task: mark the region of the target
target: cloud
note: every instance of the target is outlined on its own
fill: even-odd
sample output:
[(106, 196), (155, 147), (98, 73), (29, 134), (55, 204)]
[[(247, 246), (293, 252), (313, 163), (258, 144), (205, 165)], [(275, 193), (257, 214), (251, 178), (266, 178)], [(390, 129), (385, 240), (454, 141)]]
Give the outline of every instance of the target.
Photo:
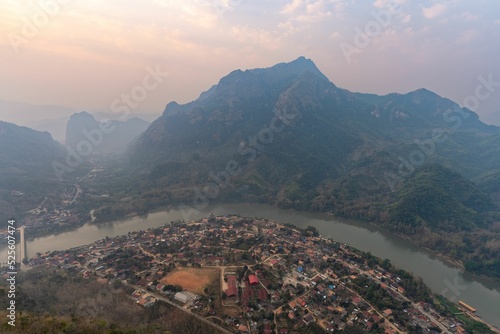
[(477, 35), (477, 31), (472, 29), (471, 29), (463, 32), (456, 40), (457, 44), (466, 44), (474, 40)]
[(341, 34), (338, 32), (333, 32), (332, 34), (331, 32), (330, 39), (335, 40), (339, 38), (340, 36), (341, 38)]
[(285, 21), (287, 22), (282, 22), (278, 24), (278, 28), (282, 30), (283, 32), (284, 37), (285, 37), (289, 36), (297, 32), (297, 30), (295, 26), (295, 24), (290, 21)]
[(467, 21), (473, 21), (478, 19), (479, 18), (478, 16), (473, 14), (469, 12), (466, 12), (462, 14), (462, 18), (463, 18)]
[[(302, 0), (293, 0), (292, 2), (287, 4), (280, 12), (282, 14), (288, 14), (287, 22), (302, 24), (302, 28), (325, 20), (334, 16), (341, 16), (345, 8), (345, 3), (341, 0), (310, 0), (306, 1)], [(280, 22), (280, 28), (284, 28), (286, 24)], [(297, 28), (295, 25), (294, 27), (295, 31)]]
[(411, 20), (412, 15), (408, 14), (406, 15), (405, 15), (401, 18), (401, 22), (404, 23), (409, 23)]
[(292, 1), (284, 6), (280, 12), (283, 14), (290, 14), (294, 12), (300, 7), (301, 7), (304, 2), (303, 0), (292, 0)]
[(232, 27), (230, 32), (230, 36), (235, 40), (248, 48), (254, 48), (271, 50), (275, 50), (279, 48), (281, 43), (281, 37), (280, 35), (264, 29), (259, 29), (246, 26), (237, 25)]
[(407, 1), (405, 0), (376, 0), (373, 4), (373, 6), (380, 9), (383, 8), (396, 8), (405, 3)]
[(424, 17), (426, 17), (428, 19), (432, 19), (439, 16), (445, 12), (447, 8), (447, 6), (443, 4), (436, 4), (430, 7), (424, 7), (422, 10)]
[(325, 18), (332, 16), (332, 12), (327, 8), (327, 6), (323, 0), (318, 0), (320, 1), (312, 2), (307, 4), (305, 13), (297, 16), (296, 19), (299, 22), (306, 22), (310, 23), (319, 21)]

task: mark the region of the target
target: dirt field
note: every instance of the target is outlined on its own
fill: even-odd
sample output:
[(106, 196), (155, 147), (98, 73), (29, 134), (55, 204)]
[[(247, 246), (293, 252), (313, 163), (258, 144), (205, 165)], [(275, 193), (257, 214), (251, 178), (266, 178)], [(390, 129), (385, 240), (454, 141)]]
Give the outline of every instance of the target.
[(178, 268), (160, 280), (163, 284), (180, 285), (186, 290), (199, 294), (204, 294), (204, 288), (216, 285), (219, 286), (220, 274), (219, 269), (205, 268)]

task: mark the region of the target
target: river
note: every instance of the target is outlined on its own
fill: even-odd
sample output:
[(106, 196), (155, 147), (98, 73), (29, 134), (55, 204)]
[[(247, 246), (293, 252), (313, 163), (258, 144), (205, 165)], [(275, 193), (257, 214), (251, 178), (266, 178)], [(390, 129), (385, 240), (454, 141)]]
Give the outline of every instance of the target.
[[(457, 267), (438, 258), (426, 250), (412, 244), (408, 241), (393, 235), (373, 226), (327, 215), (283, 210), (271, 206), (254, 204), (224, 204), (209, 207), (198, 214), (190, 216), (190, 219), (197, 219), (213, 213), (217, 215), (232, 213), (238, 213), (243, 216), (267, 218), (282, 223), (291, 223), (300, 227), (311, 225), (317, 228), (322, 235), (364, 251), (369, 251), (374, 255), (383, 259), (387, 258), (395, 265), (412, 273), (417, 276), (421, 277), (433, 292), (443, 294), (452, 301), (462, 300), (477, 309), (477, 315), (482, 317), (486, 321), (500, 328), (500, 282), (495, 282), (465, 273)], [(42, 253), (51, 250), (60, 250), (91, 243), (107, 236), (111, 237), (137, 230), (160, 226), (171, 221), (183, 219), (180, 210), (171, 210), (152, 213), (145, 217), (136, 217), (97, 225), (87, 224), (73, 231), (29, 240), (26, 246), (28, 256), (33, 256), (38, 252)], [(1, 246), (0, 252), (6, 256), (6, 246)]]

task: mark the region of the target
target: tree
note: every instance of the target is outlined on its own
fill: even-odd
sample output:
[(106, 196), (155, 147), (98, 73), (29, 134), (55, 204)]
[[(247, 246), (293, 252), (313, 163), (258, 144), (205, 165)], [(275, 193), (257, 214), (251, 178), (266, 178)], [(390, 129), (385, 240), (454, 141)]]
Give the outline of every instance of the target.
[(122, 287), (123, 285), (122, 281), (120, 279), (117, 279), (113, 280), (113, 288), (118, 289)]

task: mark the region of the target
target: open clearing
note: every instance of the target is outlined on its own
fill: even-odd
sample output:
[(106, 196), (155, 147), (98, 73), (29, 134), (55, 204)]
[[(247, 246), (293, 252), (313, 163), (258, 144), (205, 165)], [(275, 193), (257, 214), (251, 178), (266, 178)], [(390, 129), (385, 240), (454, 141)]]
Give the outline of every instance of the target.
[(209, 287), (215, 285), (219, 286), (220, 273), (219, 269), (209, 268), (192, 268), (189, 267), (185, 268), (178, 268), (173, 271), (160, 280), (163, 284), (180, 285), (184, 289), (197, 294), (203, 294), (205, 287)]

